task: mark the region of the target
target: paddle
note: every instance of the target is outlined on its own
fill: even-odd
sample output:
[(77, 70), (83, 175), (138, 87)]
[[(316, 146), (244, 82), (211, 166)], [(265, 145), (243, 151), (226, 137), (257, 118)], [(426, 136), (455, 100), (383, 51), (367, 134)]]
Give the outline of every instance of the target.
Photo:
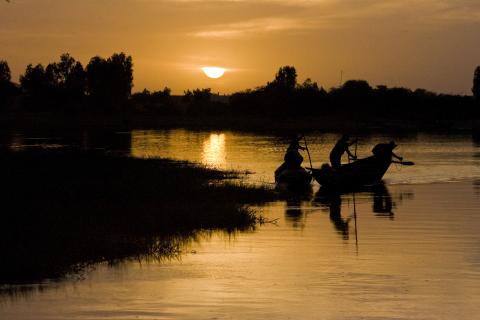
[(314, 168), (313, 167), (309, 151), (307, 144), (306, 138), (304, 134), (303, 135), (305, 145), (305, 149), (306, 149), (310, 164), (310, 168)]
[(392, 161), (392, 163), (400, 164), (403, 165), (407, 166), (411, 166), (415, 165), (415, 163), (411, 161)]

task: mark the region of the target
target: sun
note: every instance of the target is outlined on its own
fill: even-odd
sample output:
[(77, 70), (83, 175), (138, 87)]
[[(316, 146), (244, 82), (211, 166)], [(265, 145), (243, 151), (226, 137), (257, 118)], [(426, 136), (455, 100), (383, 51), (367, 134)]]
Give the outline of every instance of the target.
[(214, 67), (208, 66), (210, 67), (203, 67), (201, 68), (205, 75), (210, 78), (215, 79), (217, 79), (223, 76), (226, 70), (225, 68), (218, 67)]

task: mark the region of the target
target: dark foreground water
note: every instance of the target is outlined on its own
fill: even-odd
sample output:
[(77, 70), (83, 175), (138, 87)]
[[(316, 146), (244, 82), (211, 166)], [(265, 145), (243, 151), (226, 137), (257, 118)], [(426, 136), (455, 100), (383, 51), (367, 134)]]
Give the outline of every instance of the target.
[[(183, 249), (184, 253), (177, 259), (159, 262), (127, 262), (114, 267), (99, 265), (80, 280), (68, 280), (58, 283), (44, 283), (41, 290), (22, 291), (18, 286), (15, 294), (0, 294), (0, 319), (340, 319), (477, 319), (480, 312), (480, 149), (469, 136), (453, 136), (418, 135), (398, 138), (398, 153), (417, 163), (415, 167), (391, 167), (385, 177), (386, 185), (353, 194), (324, 195), (315, 184), (311, 194), (258, 208), (272, 222), (259, 227), (257, 231), (230, 236), (220, 233), (206, 234)], [(118, 133), (114, 136), (120, 141), (113, 149), (127, 151), (138, 157), (171, 157), (196, 161), (213, 166), (251, 171), (248, 181), (255, 183), (273, 183), (272, 173), (283, 157), (285, 141), (275, 136), (259, 136), (227, 132), (193, 132), (182, 130), (166, 131), (135, 131), (131, 133)], [(325, 161), (336, 135), (319, 134), (309, 137), (308, 142), (315, 167)], [(59, 147), (71, 143), (63, 140), (17, 134), (11, 148), (16, 149), (30, 146)], [(363, 137), (356, 153), (367, 156), (373, 144), (391, 137)]]

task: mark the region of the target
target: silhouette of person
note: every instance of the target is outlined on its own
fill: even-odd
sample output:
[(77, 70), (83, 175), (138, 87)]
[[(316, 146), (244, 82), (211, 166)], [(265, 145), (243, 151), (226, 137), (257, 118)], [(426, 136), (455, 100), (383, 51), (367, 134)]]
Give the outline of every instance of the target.
[(385, 143), (376, 144), (372, 150), (373, 155), (379, 157), (392, 159), (390, 158), (394, 157), (402, 162), (403, 158), (397, 155), (392, 151), (397, 147), (397, 146), (393, 140), (388, 143), (389, 144)]
[(329, 218), (337, 232), (337, 233), (341, 235), (344, 240), (349, 240), (349, 223), (352, 218), (343, 218), (341, 213), (341, 209), (342, 203), (341, 194), (336, 192), (331, 193), (325, 189), (319, 188), (321, 189), (317, 192), (315, 202), (319, 202), (321, 204), (325, 207), (329, 209)]
[(349, 222), (351, 218), (344, 219), (341, 214), (341, 202), (342, 202), (340, 194), (334, 194), (330, 199), (330, 219), (338, 233), (341, 234), (344, 240), (349, 240)]
[(349, 141), (350, 137), (346, 134), (339, 139), (333, 148), (330, 153), (330, 160), (332, 167), (336, 169), (341, 167), (341, 159), (342, 155), (346, 152), (351, 159), (356, 160), (357, 158), (356, 156), (352, 154), (348, 148), (350, 146), (357, 142), (358, 140), (356, 139), (352, 141)]
[(300, 167), (302, 162), (303, 162), (303, 158), (298, 149), (303, 150), (307, 149), (303, 147), (302, 147), (299, 142), (303, 137), (304, 136), (297, 136), (295, 135), (291, 141), (289, 147), (288, 147), (284, 157), (284, 161), (287, 167)]
[(394, 204), (391, 196), (388, 190), (384, 184), (381, 184), (374, 187), (373, 193), (373, 212), (377, 214), (377, 215), (386, 216), (393, 218), (394, 214), (393, 210)]

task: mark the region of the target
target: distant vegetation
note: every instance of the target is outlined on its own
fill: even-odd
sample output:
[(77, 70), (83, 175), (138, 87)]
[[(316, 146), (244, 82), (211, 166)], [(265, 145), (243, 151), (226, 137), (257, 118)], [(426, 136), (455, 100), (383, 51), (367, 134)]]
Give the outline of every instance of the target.
[(20, 84), (16, 85), (11, 82), (10, 70), (6, 61), (0, 61), (0, 90), (2, 94), (1, 105), (2, 110), (21, 111), (50, 111), (65, 112), (107, 110), (124, 106), (130, 97), (133, 84), (133, 66), (131, 57), (121, 53), (105, 59), (97, 56), (92, 58), (86, 68), (67, 53), (60, 56), (60, 61), (51, 63), (45, 67), (40, 64), (27, 66), (24, 74), (20, 76)]
[(245, 117), (256, 118), (281, 119), (302, 118), (329, 119), (333, 118), (343, 121), (378, 120), (379, 123), (393, 121), (418, 124), (480, 119), (480, 66), (475, 70), (472, 90), (473, 96), (439, 94), (422, 89), (413, 90), (399, 87), (390, 88), (383, 85), (372, 87), (366, 80), (348, 80), (340, 86), (327, 90), (308, 78), (300, 84), (297, 80), (297, 74), (294, 66), (285, 66), (280, 68), (272, 81), (263, 86), (235, 93), (229, 96), (220, 96), (213, 94), (209, 88), (186, 90), (182, 96), (173, 96), (169, 88), (152, 92), (145, 90), (132, 94), (133, 80), (133, 65), (132, 58), (123, 53), (117, 53), (108, 58), (93, 57), (85, 68), (69, 54), (63, 54), (58, 62), (51, 63), (45, 67), (41, 65), (28, 65), (18, 84), (11, 82), (10, 70), (6, 61), (0, 61), (0, 110), (10, 114), (18, 112), (92, 113), (123, 114), (124, 116), (149, 115), (160, 119), (163, 116), (189, 118), (209, 117), (240, 118)]

